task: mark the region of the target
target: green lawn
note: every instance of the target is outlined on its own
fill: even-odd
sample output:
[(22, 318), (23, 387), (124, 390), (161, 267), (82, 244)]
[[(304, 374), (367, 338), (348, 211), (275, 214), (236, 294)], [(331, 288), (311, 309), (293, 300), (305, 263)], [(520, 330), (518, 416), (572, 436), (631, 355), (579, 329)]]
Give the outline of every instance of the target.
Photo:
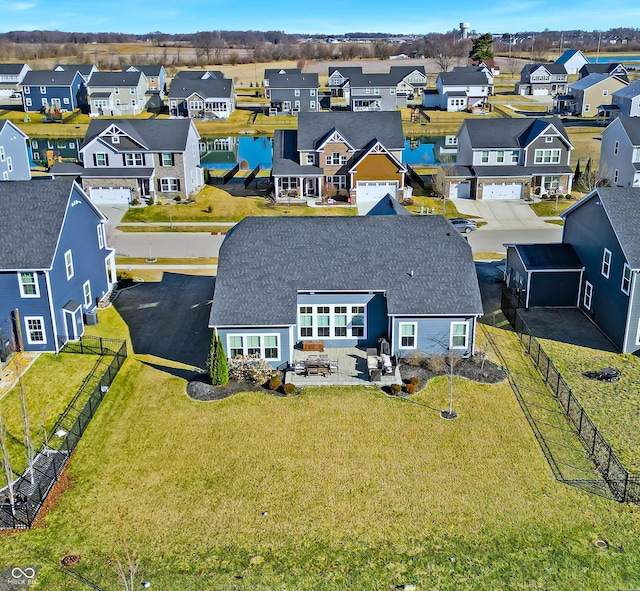
[[(640, 512), (637, 507), (620, 505), (556, 482), (508, 385), (483, 386), (457, 378), (454, 405), (461, 418), (453, 423), (441, 420), (437, 411), (447, 404), (448, 382), (444, 377), (433, 381), (415, 399), (420, 405), (387, 397), (375, 388), (316, 388), (290, 400), (261, 393), (239, 394), (220, 402), (200, 403), (185, 397), (185, 380), (133, 358), (126, 363), (76, 451), (69, 468), (70, 484), (46, 519), (46, 526), (15, 536), (0, 536), (0, 568), (23, 563), (43, 567), (34, 590), (79, 591), (85, 586), (53, 567), (68, 552), (83, 557), (75, 570), (107, 589), (118, 589), (113, 559), (123, 533), (140, 563), (139, 580), (149, 580), (154, 588), (172, 591), (188, 589), (283, 590), (391, 589), (411, 583), (422, 589), (608, 590), (637, 588), (640, 584)], [(111, 336), (118, 330), (118, 318), (112, 312), (97, 325)], [(603, 537), (611, 549), (597, 549), (592, 542)]]
[[(248, 216), (313, 215), (356, 215), (358, 208), (332, 207), (324, 207), (293, 206), (289, 208), (285, 205), (273, 206), (264, 197), (235, 197), (217, 187), (207, 186), (198, 194), (195, 203), (190, 204), (166, 205), (157, 205), (130, 209), (123, 218), (122, 224), (126, 226), (128, 222), (169, 222), (169, 212), (174, 223), (187, 222), (237, 222)], [(207, 212), (211, 205), (211, 213)]]
[(541, 217), (547, 217), (558, 216), (567, 209), (576, 203), (576, 199), (567, 200), (563, 198), (559, 198), (557, 202), (557, 210), (556, 207), (556, 202), (555, 198), (544, 199), (530, 205), (535, 214)]
[[(640, 431), (637, 426), (640, 415), (640, 397), (638, 393), (640, 382), (640, 360), (636, 356), (611, 353), (560, 342), (541, 339), (541, 344), (579, 401), (627, 469), (640, 473)], [(606, 384), (596, 380), (589, 380), (583, 377), (581, 373), (613, 366), (621, 370), (622, 375), (618, 383)]]

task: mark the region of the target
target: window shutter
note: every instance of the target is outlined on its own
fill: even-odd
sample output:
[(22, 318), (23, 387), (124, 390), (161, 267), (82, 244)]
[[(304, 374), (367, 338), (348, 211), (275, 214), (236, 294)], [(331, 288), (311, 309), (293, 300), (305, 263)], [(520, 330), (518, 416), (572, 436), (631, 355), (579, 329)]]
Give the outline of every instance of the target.
[(94, 167), (97, 167), (97, 156), (94, 152), (93, 157), (93, 161)]
[(180, 188), (180, 179), (176, 179), (177, 183), (177, 189), (179, 192)]
[(109, 166), (109, 155), (107, 154), (105, 154), (105, 162), (106, 166)]
[(161, 191), (161, 179), (158, 178), (157, 181), (157, 187), (158, 191)]

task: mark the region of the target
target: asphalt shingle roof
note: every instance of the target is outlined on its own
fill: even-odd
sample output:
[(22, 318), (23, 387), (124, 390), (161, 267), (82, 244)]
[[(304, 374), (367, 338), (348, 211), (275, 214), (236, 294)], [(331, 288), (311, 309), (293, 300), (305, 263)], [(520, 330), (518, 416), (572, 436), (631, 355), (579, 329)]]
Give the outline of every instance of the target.
[(207, 78), (203, 79), (197, 78), (193, 79), (189, 78), (174, 78), (169, 91), (169, 98), (180, 99), (185, 99), (193, 94), (197, 94), (203, 98), (230, 98), (232, 94), (232, 80), (228, 79)]
[(53, 179), (23, 181), (10, 181), (0, 182), (0, 270), (26, 270), (49, 269), (52, 264), (70, 196), (73, 183), (72, 179)]
[(18, 75), (22, 70), (25, 64), (21, 63), (17, 64), (11, 63), (10, 64), (4, 63), (0, 63), (0, 74)]
[(550, 74), (554, 74), (556, 75), (561, 74), (567, 75), (566, 67), (561, 63), (555, 62), (557, 63), (545, 63), (527, 64), (523, 67), (523, 71), (533, 72), (535, 70), (539, 68), (545, 68)]
[(549, 244), (519, 244), (515, 246), (525, 266), (526, 270), (530, 271), (541, 270), (581, 270), (583, 265), (572, 246), (565, 243), (551, 243)]
[(557, 59), (555, 63), (558, 64), (564, 64), (570, 60), (574, 55), (583, 53), (580, 50), (572, 49), (568, 50), (565, 50), (563, 54)]
[(633, 98), (640, 95), (640, 80), (638, 80), (612, 93), (617, 97)]
[(48, 70), (44, 71), (40, 70), (32, 70), (26, 74), (20, 86), (71, 86), (78, 72), (74, 70), (58, 71), (54, 71)]
[(240, 222), (226, 238), (220, 250), (217, 279), (210, 318), (210, 326), (258, 326), (295, 325), (297, 317), (297, 294), (299, 290), (346, 290), (385, 291), (389, 314), (432, 315), (448, 314), (482, 315), (482, 305), (476, 272), (470, 246), (443, 216), (399, 216), (319, 217), (249, 217)]
[(579, 90), (585, 90), (602, 82), (611, 78), (609, 75), (600, 73), (592, 73), (574, 82), (569, 85), (569, 92), (576, 89)]
[(293, 89), (298, 88), (313, 89), (318, 88), (319, 85), (317, 73), (310, 73), (304, 74), (287, 72), (286, 74), (273, 73), (269, 76), (264, 78), (269, 81), (268, 85), (269, 89)]
[(216, 70), (182, 70), (177, 72), (173, 79), (174, 80), (182, 80), (180, 81), (188, 80), (207, 79), (202, 77), (208, 75), (208, 79), (222, 79), (226, 78), (223, 72)]
[(314, 166), (299, 164), (299, 154), (297, 150), (297, 138), (298, 134), (297, 130), (275, 130), (274, 137), (272, 171), (273, 175), (280, 176), (311, 175), (320, 176), (324, 175), (322, 169)]
[(619, 117), (619, 121), (622, 125), (628, 136), (633, 146), (640, 146), (640, 118), (623, 116), (624, 117)]
[(559, 117), (533, 119), (525, 118), (506, 118), (486, 120), (478, 119), (466, 119), (460, 128), (466, 127), (473, 148), (522, 148), (526, 146), (542, 132), (549, 124), (553, 125), (570, 145), (569, 140), (563, 125)]
[(441, 72), (438, 76), (443, 86), (487, 86), (488, 83), (486, 75), (480, 71), (471, 72), (461, 71), (454, 71), (450, 72)]
[(119, 87), (123, 86), (130, 87), (137, 87), (143, 74), (139, 71), (137, 72), (94, 72), (89, 79), (88, 84), (89, 88), (102, 87)]

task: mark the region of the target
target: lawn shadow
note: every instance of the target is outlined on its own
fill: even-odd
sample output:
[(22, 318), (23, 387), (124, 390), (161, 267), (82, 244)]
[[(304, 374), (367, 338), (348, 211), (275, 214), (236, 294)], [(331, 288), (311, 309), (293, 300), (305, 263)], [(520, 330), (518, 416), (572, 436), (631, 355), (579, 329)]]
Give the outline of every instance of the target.
[(187, 382), (193, 380), (201, 373), (195, 369), (180, 368), (166, 365), (163, 365), (146, 361), (142, 361), (142, 363), (148, 366), (176, 377), (186, 380)]

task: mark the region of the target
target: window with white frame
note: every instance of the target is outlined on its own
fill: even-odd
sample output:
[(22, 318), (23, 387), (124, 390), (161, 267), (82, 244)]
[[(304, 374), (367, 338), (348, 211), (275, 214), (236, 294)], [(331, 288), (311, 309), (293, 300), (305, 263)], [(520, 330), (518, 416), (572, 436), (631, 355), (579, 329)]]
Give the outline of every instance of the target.
[(130, 94), (133, 95), (137, 92), (136, 91), (135, 87), (130, 87)]
[(469, 324), (466, 322), (452, 322), (450, 330), (450, 349), (466, 349), (468, 345), (468, 340)]
[(552, 176), (548, 177), (544, 177), (544, 187), (546, 190), (557, 189), (559, 188), (559, 177), (557, 176)]
[(314, 327), (313, 318), (313, 306), (303, 306), (299, 308), (299, 317), (300, 337), (314, 337), (313, 325)]
[(41, 86), (40, 89), (40, 93), (42, 94), (46, 94), (47, 90), (45, 86)]
[(108, 155), (105, 153), (97, 153), (95, 154), (94, 155), (94, 162), (95, 166), (100, 167), (104, 167), (108, 166)]
[(591, 309), (593, 292), (593, 286), (588, 280), (585, 284), (585, 288), (583, 300), (583, 304), (586, 309), (589, 310)]
[(611, 267), (611, 261), (612, 255), (611, 251), (606, 248), (604, 248), (601, 268), (601, 272), (604, 277), (609, 279)]
[(638, 324), (636, 336), (636, 345), (640, 345), (640, 320), (639, 318)]
[(104, 240), (103, 229), (101, 224), (100, 223), (97, 227), (97, 231), (98, 243), (100, 249), (104, 248)]
[(365, 336), (365, 306), (351, 306), (351, 336), (353, 337), (360, 338)]
[(631, 284), (632, 271), (630, 266), (625, 262), (623, 269), (621, 288), (622, 292), (629, 296)]
[(608, 96), (608, 89), (603, 89), (602, 94), (604, 96)]
[(24, 94), (30, 94), (30, 87), (28, 86), (24, 87), (23, 86), (23, 90)]
[(122, 156), (124, 156), (124, 167), (137, 166), (144, 166), (144, 155), (141, 153), (126, 153)]
[(83, 293), (84, 303), (85, 309), (88, 309), (91, 305), (92, 301), (91, 300), (91, 290), (90, 281), (86, 281), (83, 285)]
[(313, 165), (315, 162), (315, 155), (312, 153), (307, 153), (306, 156), (306, 164), (309, 165)]
[(346, 189), (346, 175), (334, 175), (332, 176), (330, 175), (325, 177), (326, 179), (326, 184), (330, 185), (334, 185), (338, 189)]
[(613, 151), (614, 155), (617, 155), (619, 150), (619, 141), (615, 141)]
[(545, 138), (545, 142), (548, 143), (552, 143), (553, 141), (553, 137), (551, 136), (546, 136)]
[(160, 188), (161, 192), (172, 192), (179, 191), (180, 186), (179, 181), (180, 180), (176, 178), (167, 177), (160, 179)]
[(311, 110), (315, 110), (316, 108), (316, 102), (314, 101), (310, 101), (309, 106), (309, 107)]
[(619, 170), (617, 169), (614, 170), (613, 181), (615, 183), (617, 183), (619, 178)]
[(42, 98), (41, 101), (43, 107), (47, 107), (48, 105), (48, 99), (46, 98)]
[(399, 349), (416, 349), (417, 327), (417, 323), (399, 323), (399, 328), (400, 338)]
[(30, 107), (31, 105), (32, 107), (32, 99), (30, 98), (26, 98), (25, 101), (26, 106)]
[(115, 87), (114, 90), (114, 94), (118, 94), (120, 93), (120, 89), (119, 87)]
[(9, 173), (7, 171), (3, 171), (3, 179), (4, 181), (8, 181), (9, 179)]
[(0, 162), (4, 162), (5, 160), (5, 150), (4, 146), (0, 145)]
[(169, 166), (173, 166), (174, 161), (173, 158), (173, 154), (171, 153), (162, 153), (161, 156), (161, 166), (165, 167)]
[(325, 156), (325, 165), (342, 165), (346, 164), (347, 160), (347, 156), (338, 152), (334, 152)]
[(28, 344), (46, 344), (46, 334), (44, 328), (44, 318), (40, 316), (25, 316), (24, 320), (26, 331), (26, 335)]
[(481, 163), (488, 163), (489, 161), (489, 152), (487, 151), (482, 151), (481, 154)]
[(283, 111), (290, 111), (291, 109), (291, 102), (289, 101), (284, 101), (283, 104)]
[(31, 140), (31, 145), (33, 149), (38, 149), (39, 145), (37, 140)]
[(590, 111), (590, 104), (585, 104), (584, 107), (584, 111), (585, 113)]
[(311, 89), (310, 92), (310, 96), (316, 96), (316, 91), (315, 89)]
[(227, 349), (229, 357), (232, 359), (239, 356), (255, 356), (267, 360), (280, 360), (279, 339), (278, 334), (230, 334), (227, 338)]
[(504, 163), (504, 151), (500, 151), (497, 151), (496, 158), (496, 162), (499, 163)]
[(332, 338), (336, 339), (353, 338), (366, 338), (366, 324), (365, 305), (305, 305), (299, 307), (298, 319), (299, 333), (299, 338)]
[(26, 298), (35, 298), (39, 297), (39, 286), (36, 273), (34, 272), (18, 272), (18, 279), (21, 297)]
[(294, 92), (294, 96), (299, 97), (300, 95), (300, 89), (295, 89)]
[(561, 149), (537, 149), (535, 151), (534, 160), (536, 164), (560, 163)]
[(67, 105), (71, 103), (70, 102), (69, 98), (65, 97), (63, 99), (63, 104)]
[(66, 274), (67, 280), (71, 279), (74, 275), (74, 271), (72, 251), (70, 249), (64, 253), (64, 257)]

